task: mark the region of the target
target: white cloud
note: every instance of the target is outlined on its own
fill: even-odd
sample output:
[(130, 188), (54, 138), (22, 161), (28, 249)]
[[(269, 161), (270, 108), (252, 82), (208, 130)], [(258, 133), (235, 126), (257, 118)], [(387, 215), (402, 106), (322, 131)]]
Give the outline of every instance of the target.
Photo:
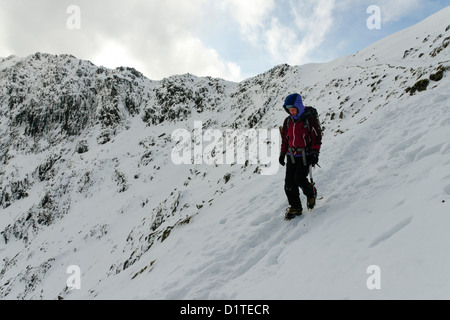
[(260, 35), (259, 36), (260, 30), (266, 28), (264, 23), (275, 7), (275, 0), (224, 0), (220, 2), (222, 10), (229, 12), (233, 18), (239, 25), (241, 34), (248, 40), (254, 43), (258, 42)]
[(107, 38), (103, 35), (98, 35), (97, 48), (93, 56), (93, 62), (98, 65), (102, 65), (109, 68), (115, 68), (121, 66), (125, 66), (132, 67), (142, 72), (148, 77), (153, 80), (159, 80), (170, 75), (190, 73), (199, 76), (209, 76), (218, 77), (232, 81), (240, 81), (242, 78), (240, 67), (233, 62), (225, 61), (221, 58), (217, 51), (204, 45), (201, 40), (195, 37), (189, 32), (177, 26), (172, 26), (164, 31), (164, 35), (160, 34), (155, 34), (151, 36), (140, 36), (136, 39), (132, 35), (124, 34), (118, 40), (117, 36)]
[[(333, 12), (335, 5), (335, 0), (320, 0), (318, 1), (314, 1), (314, 6), (305, 12), (299, 12), (293, 8), (296, 23), (299, 31), (303, 34), (303, 38), (297, 45), (295, 49), (290, 52), (288, 58), (292, 63), (301, 61), (307, 57), (312, 51), (322, 44), (333, 23)], [(312, 13), (307, 12), (312, 10)]]
[[(5, 28), (1, 28), (1, 24), (0, 26), (0, 43), (2, 44), (0, 47), (0, 57), (5, 57), (9, 56), (12, 52), (9, 48), (6, 47), (7, 43), (7, 39), (6, 32)], [(0, 10), (0, 21), (5, 21), (5, 19), (3, 10)]]
[(164, 73), (174, 74), (187, 73), (193, 73), (198, 76), (209, 76), (218, 77), (233, 81), (240, 81), (242, 78), (240, 67), (232, 62), (223, 61), (216, 50), (207, 47), (197, 38), (192, 35), (186, 30), (174, 29), (171, 37), (172, 41), (164, 46), (164, 49), (157, 52), (152, 52), (152, 42), (148, 43), (145, 52), (149, 52), (149, 59), (154, 59), (149, 63), (147, 68), (149, 75), (157, 77)]
[(137, 60), (133, 58), (133, 54), (125, 47), (119, 43), (112, 40), (108, 41), (103, 40), (101, 45), (99, 51), (94, 54), (92, 60), (93, 63), (99, 66), (103, 66), (107, 68), (116, 68), (120, 66), (129, 66), (141, 71), (145, 70), (145, 65), (141, 63)]
[(312, 58), (311, 55), (314, 50), (323, 43), (328, 32), (332, 26), (333, 20), (333, 12), (335, 4), (334, 0), (321, 0), (317, 1), (299, 1), (295, 2), (291, 1), (289, 10), (292, 15), (292, 19), (285, 23), (276, 18), (272, 19), (270, 27), (264, 32), (265, 42), (268, 49), (271, 53), (274, 61), (281, 62), (286, 62), (290, 64), (301, 64)]
[(222, 58), (217, 51), (204, 44), (200, 39), (190, 32), (193, 27), (202, 22), (202, 18), (206, 15), (205, 5), (210, 0), (181, 0), (147, 1), (135, 0), (123, 1), (101, 0), (92, 1), (84, 0), (77, 0), (76, 5), (80, 8), (81, 18), (81, 30), (68, 30), (66, 21), (69, 17), (67, 7), (72, 4), (68, 1), (34, 0), (2, 0), (2, 12), (9, 18), (0, 20), (0, 38), (2, 42), (2, 48), (11, 48), (9, 52), (0, 51), (0, 54), (7, 55), (12, 53), (22, 56), (28, 55), (38, 51), (52, 53), (70, 53), (82, 59), (92, 60), (96, 64), (112, 68), (120, 66), (130, 66), (142, 72), (151, 79), (157, 80), (174, 74), (189, 73), (201, 76), (209, 75), (231, 80), (242, 80), (239, 66)]
[(263, 47), (270, 55), (272, 62), (276, 64), (286, 62), (290, 64), (302, 64), (309, 56), (324, 40), (327, 33), (331, 28), (333, 20), (332, 14), (335, 6), (335, 0), (307, 0), (286, 1), (280, 4), (272, 0), (226, 0), (222, 2), (221, 8), (230, 14), (233, 19), (239, 24), (241, 35), (255, 47)]
[(272, 56), (275, 60), (282, 60), (287, 59), (287, 57), (293, 50), (297, 50), (298, 44), (298, 40), (296, 32), (289, 26), (283, 26), (277, 18), (273, 18), (271, 22), (271, 26), (266, 30), (264, 34), (266, 46), (268, 50)]
[[(156, 80), (170, 75), (187, 73), (191, 73), (200, 76), (212, 76), (234, 81), (242, 80), (240, 67), (232, 62), (223, 60), (216, 50), (208, 47), (198, 38), (189, 31), (194, 24), (198, 24), (206, 13), (202, 6), (206, 0), (194, 0), (190, 1), (178, 0), (145, 2), (134, 0), (133, 11), (124, 15), (125, 20), (133, 19), (131, 26), (125, 21), (118, 20), (119, 24), (128, 26), (122, 30), (116, 27), (113, 35), (105, 31), (97, 37), (102, 38), (108, 36), (107, 42), (111, 45), (121, 46), (126, 49), (119, 50), (114, 54), (115, 58), (109, 60), (122, 61), (129, 61), (133, 67), (141, 71), (150, 78)], [(97, 60), (108, 60), (108, 55), (104, 45), (98, 48)], [(128, 8), (132, 5), (128, 2), (124, 5)]]

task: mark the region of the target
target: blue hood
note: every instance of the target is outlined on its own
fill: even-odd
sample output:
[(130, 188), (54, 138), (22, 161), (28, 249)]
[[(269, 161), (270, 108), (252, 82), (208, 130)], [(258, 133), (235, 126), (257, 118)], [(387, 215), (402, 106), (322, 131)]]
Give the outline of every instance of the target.
[(293, 106), (297, 108), (298, 112), (298, 113), (295, 117), (291, 117), (295, 120), (298, 120), (305, 111), (305, 106), (303, 105), (302, 98), (300, 94), (290, 94), (285, 100), (285, 102), (283, 106), (287, 113), (290, 114), (288, 107), (292, 107)]

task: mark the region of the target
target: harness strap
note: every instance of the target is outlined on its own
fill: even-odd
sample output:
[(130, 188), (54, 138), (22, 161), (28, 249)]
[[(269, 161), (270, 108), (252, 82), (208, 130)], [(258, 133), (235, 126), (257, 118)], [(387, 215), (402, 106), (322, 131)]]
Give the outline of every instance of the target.
[(306, 149), (304, 148), (289, 148), (291, 160), (293, 164), (295, 164), (294, 155), (295, 152), (301, 152), (302, 155), (303, 163), (306, 167), (307, 166), (306, 151)]

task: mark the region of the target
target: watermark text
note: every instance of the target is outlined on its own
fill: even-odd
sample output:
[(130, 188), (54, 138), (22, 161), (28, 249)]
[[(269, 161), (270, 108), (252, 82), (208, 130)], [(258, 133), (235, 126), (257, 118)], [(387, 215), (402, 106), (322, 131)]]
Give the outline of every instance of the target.
[(370, 5), (367, 9), (367, 14), (371, 14), (367, 20), (366, 23), (368, 29), (371, 30), (377, 29), (381, 29), (381, 10), (379, 6), (375, 5)]
[(243, 165), (247, 163), (254, 165), (262, 165), (261, 171), (261, 175), (275, 175), (278, 171), (279, 167), (278, 158), (280, 147), (280, 138), (279, 131), (275, 129), (269, 130), (265, 129), (233, 130), (229, 129), (224, 132), (217, 129), (209, 129), (203, 132), (203, 125), (202, 121), (195, 121), (194, 126), (193, 133), (186, 129), (178, 129), (173, 132), (171, 137), (175, 144), (172, 150), (171, 157), (172, 162), (176, 165), (187, 164), (192, 164), (199, 165), (204, 164), (208, 165), (239, 164)]
[(81, 287), (81, 270), (79, 266), (75, 265), (70, 265), (69, 267), (68, 265), (66, 272), (67, 274), (71, 274), (68, 278), (66, 282), (67, 287), (70, 291), (75, 289), (80, 291)]
[(71, 5), (67, 7), (66, 12), (69, 16), (66, 21), (66, 25), (69, 30), (77, 30), (81, 29), (81, 10), (79, 6), (75, 5)]
[(371, 290), (381, 290), (381, 268), (376, 265), (372, 265), (367, 268), (367, 274), (371, 274), (367, 280), (366, 284), (368, 289)]

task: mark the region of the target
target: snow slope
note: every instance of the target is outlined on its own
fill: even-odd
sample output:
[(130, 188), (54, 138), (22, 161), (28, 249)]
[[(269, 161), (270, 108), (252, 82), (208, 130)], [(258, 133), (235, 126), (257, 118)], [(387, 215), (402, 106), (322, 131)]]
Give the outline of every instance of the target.
[[(410, 28), (376, 43), (360, 52), (328, 63), (297, 66), (278, 66), (259, 76), (237, 83), (188, 75), (175, 76), (159, 82), (150, 81), (131, 69), (107, 70), (69, 56), (57, 57), (41, 54), (25, 58), (11, 57), (0, 60), (1, 116), (0, 136), (1, 152), (0, 254), (3, 264), (0, 270), (0, 298), (5, 299), (437, 299), (450, 299), (450, 245), (447, 228), (450, 224), (450, 48), (449, 7)], [(312, 171), (320, 194), (324, 197), (315, 210), (289, 222), (282, 220), (287, 204), (283, 189), (284, 167), (274, 175), (261, 175), (261, 164), (173, 165), (170, 155), (177, 142), (170, 137), (176, 129), (186, 129), (194, 135), (194, 121), (201, 121), (205, 129), (276, 129), (287, 115), (281, 107), (284, 96), (294, 92), (302, 93), (306, 104), (315, 106), (319, 111), (325, 134), (319, 167)], [(69, 290), (67, 268), (72, 265), (80, 266), (80, 289)], [(367, 284), (373, 264), (379, 267), (381, 289), (370, 290)], [(59, 103), (60, 95), (70, 92), (76, 108)], [(429, 83), (425, 91), (414, 91), (419, 81), (426, 79)]]

